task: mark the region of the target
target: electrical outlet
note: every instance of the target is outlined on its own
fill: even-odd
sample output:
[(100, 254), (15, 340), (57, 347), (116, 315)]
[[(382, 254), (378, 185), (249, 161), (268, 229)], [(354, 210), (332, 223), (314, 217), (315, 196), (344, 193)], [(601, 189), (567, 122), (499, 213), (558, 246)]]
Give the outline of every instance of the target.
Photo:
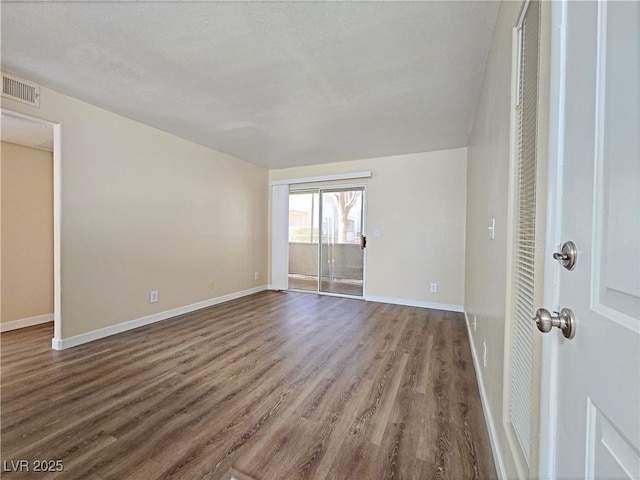
[(254, 280), (258, 280), (259, 278), (259, 272), (255, 272), (254, 275)]
[(433, 293), (437, 293), (438, 289), (438, 284), (436, 283), (431, 283), (430, 286), (430, 292)]
[(151, 291), (150, 294), (150, 303), (153, 303), (158, 302), (159, 297), (159, 293), (156, 289), (156, 291)]
[(214, 280), (210, 280), (209, 284), (209, 288), (212, 289), (215, 287), (215, 283)]

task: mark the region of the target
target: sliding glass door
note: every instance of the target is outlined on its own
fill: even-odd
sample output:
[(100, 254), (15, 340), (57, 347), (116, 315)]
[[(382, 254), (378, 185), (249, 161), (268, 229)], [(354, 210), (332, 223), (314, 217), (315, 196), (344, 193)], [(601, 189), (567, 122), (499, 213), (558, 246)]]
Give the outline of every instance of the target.
[(319, 224), (319, 193), (317, 189), (314, 191), (305, 191), (291, 192), (289, 196), (289, 288), (296, 290), (305, 290), (318, 291), (318, 286)]
[(308, 190), (291, 191), (289, 199), (289, 288), (296, 290), (307, 290), (340, 295), (363, 296), (364, 290), (364, 251), (366, 240), (364, 236), (364, 187), (350, 187), (348, 188), (319, 188)]
[(322, 223), (320, 249), (320, 275), (319, 290), (323, 292), (359, 296), (363, 295), (364, 240), (363, 233), (363, 188), (326, 190), (321, 191), (322, 211)]

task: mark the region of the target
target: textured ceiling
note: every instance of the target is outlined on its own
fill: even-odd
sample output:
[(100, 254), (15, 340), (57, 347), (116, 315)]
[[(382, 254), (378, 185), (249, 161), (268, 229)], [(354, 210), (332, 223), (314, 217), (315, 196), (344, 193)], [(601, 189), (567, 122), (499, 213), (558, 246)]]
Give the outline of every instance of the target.
[(2, 70), (261, 166), (274, 168), (461, 147), (467, 145), (499, 4), (485, 1), (369, 2), (202, 2), (181, 1), (149, 2), (1, 2), (1, 58)]

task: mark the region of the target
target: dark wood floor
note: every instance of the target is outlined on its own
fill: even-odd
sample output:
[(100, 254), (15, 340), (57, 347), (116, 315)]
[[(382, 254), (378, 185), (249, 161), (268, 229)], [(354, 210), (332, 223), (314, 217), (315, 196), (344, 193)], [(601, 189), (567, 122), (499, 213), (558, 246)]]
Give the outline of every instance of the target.
[[(265, 292), (60, 352), (50, 350), (51, 325), (2, 333), (1, 430), (3, 478), (122, 479), (283, 479), (455, 479), (494, 478), (496, 474), (483, 417), (463, 318), (461, 314), (305, 294)], [(34, 473), (35, 460), (61, 460), (63, 473)], [(30, 472), (17, 472), (20, 460), (27, 460)]]

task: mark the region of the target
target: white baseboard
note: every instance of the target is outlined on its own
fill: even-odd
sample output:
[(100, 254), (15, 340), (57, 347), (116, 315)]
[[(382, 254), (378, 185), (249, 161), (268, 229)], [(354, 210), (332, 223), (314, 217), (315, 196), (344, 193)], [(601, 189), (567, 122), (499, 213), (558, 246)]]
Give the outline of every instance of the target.
[(37, 325), (54, 321), (54, 314), (52, 313), (12, 321), (0, 323), (0, 332), (4, 332)]
[(418, 307), (449, 311), (460, 312), (464, 312), (463, 305), (437, 303), (395, 298), (377, 296), (365, 295), (365, 300), (374, 302), (394, 304), (398, 305)]
[(261, 286), (196, 303), (125, 322), (64, 339), (52, 338), (52, 348), (56, 350), (62, 350), (120, 333), (140, 327), (165, 320), (173, 317), (232, 300), (263, 291), (267, 289), (266, 285)]
[[(366, 301), (399, 305), (434, 309), (438, 310), (451, 311), (462, 313), (464, 312), (463, 306), (455, 304), (446, 304), (440, 303), (419, 301), (406, 299), (367, 295), (365, 294), (363, 298)], [(278, 289), (274, 289), (272, 285), (268, 285), (268, 289), (270, 290), (281, 291)], [(322, 295), (332, 295), (323, 292)], [(309, 291), (309, 293), (314, 293), (313, 291)], [(333, 295), (337, 297), (342, 295)]]
[(482, 374), (480, 367), (481, 366), (474, 343), (471, 331), (471, 326), (466, 311), (465, 314), (465, 319), (472, 356), (483, 410), (486, 423), (488, 430), (494, 461), (499, 479), (503, 480), (507, 479), (502, 453), (499, 448), (497, 433), (490, 409)]

